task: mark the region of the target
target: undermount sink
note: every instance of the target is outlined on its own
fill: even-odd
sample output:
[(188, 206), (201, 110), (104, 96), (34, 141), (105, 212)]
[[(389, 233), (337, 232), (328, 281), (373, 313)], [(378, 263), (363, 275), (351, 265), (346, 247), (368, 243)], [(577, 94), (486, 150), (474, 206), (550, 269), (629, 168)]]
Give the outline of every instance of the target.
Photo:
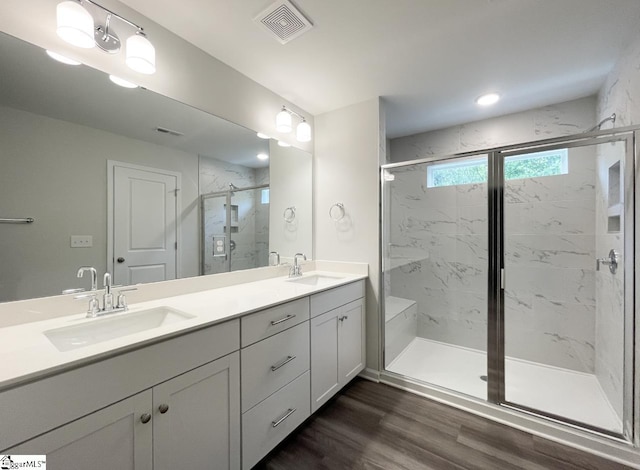
[(342, 279), (342, 277), (330, 276), (326, 275), (314, 274), (315, 275), (304, 276), (297, 278), (293, 278), (287, 279), (287, 282), (290, 282), (298, 284), (302, 284), (312, 286), (320, 286), (330, 284), (338, 280)]
[(141, 311), (124, 313), (97, 319), (91, 319), (83, 320), (81, 324), (77, 324), (45, 331), (44, 334), (57, 349), (62, 352), (84, 347), (117, 338), (164, 326), (196, 317), (169, 307), (162, 306)]

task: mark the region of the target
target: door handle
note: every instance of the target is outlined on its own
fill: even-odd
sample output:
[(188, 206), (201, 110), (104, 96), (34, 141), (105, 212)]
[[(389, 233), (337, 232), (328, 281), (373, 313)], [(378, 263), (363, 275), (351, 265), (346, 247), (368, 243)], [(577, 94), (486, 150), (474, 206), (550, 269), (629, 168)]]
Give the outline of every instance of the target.
[(125, 262), (125, 258), (121, 257), (118, 257), (117, 260), (118, 263), (123, 263)]

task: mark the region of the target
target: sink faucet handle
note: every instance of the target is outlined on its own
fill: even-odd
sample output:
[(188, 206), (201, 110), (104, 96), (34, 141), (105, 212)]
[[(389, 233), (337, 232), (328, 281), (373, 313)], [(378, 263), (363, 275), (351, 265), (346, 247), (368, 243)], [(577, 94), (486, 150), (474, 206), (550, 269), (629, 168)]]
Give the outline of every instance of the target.
[(138, 290), (137, 289), (137, 287), (126, 287), (118, 289), (118, 294), (116, 308), (120, 309), (121, 308), (126, 310), (128, 307), (127, 301), (124, 293), (130, 291)]
[[(281, 262), (280, 258), (280, 254), (276, 251), (272, 251), (269, 253), (269, 257), (271, 257), (271, 255), (275, 255), (276, 259), (276, 263), (275, 266), (280, 266)], [(270, 258), (269, 260), (269, 264), (271, 265)]]
[(97, 294), (89, 292), (84, 294), (78, 295), (73, 298), (76, 300), (82, 300), (88, 298), (90, 298), (87, 313), (87, 317), (92, 318), (98, 316), (100, 309), (99, 302), (97, 298)]

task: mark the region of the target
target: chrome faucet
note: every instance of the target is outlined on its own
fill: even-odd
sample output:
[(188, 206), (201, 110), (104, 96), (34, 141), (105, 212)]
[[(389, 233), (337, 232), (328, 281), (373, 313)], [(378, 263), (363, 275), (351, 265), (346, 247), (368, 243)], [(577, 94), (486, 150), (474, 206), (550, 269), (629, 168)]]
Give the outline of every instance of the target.
[(87, 312), (87, 318), (93, 318), (112, 313), (127, 311), (128, 307), (124, 292), (138, 289), (135, 287), (131, 287), (119, 288), (119, 286), (115, 286), (118, 290), (117, 304), (114, 307), (114, 296), (112, 292), (113, 288), (111, 274), (106, 272), (103, 278), (104, 289), (103, 300), (103, 305), (101, 309), (96, 293), (86, 293), (75, 297), (75, 299), (80, 299), (89, 298), (89, 306)]
[(77, 274), (77, 278), (82, 278), (85, 272), (87, 272), (87, 271), (91, 273), (91, 291), (96, 291), (97, 289), (97, 272), (95, 268), (91, 267), (83, 266), (78, 269)]
[(300, 253), (296, 253), (294, 256), (293, 261), (293, 265), (290, 270), (289, 277), (298, 277), (302, 275), (301, 267), (298, 263), (298, 257), (302, 257), (306, 262), (307, 258), (305, 254)]

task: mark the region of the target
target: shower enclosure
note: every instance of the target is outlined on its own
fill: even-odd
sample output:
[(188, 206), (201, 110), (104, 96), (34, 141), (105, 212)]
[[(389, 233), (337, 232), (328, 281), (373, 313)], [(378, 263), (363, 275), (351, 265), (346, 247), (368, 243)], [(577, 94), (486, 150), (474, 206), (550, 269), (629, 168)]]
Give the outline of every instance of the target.
[(619, 129), (441, 158), (432, 158), (382, 166), (383, 312), (384, 365), (387, 373), (565, 424), (627, 440), (635, 439), (633, 401), (634, 261), (634, 129)]
[(269, 220), (269, 184), (242, 188), (229, 184), (228, 190), (201, 195), (201, 215), (200, 219), (201, 233), (201, 274), (212, 274), (268, 266)]

